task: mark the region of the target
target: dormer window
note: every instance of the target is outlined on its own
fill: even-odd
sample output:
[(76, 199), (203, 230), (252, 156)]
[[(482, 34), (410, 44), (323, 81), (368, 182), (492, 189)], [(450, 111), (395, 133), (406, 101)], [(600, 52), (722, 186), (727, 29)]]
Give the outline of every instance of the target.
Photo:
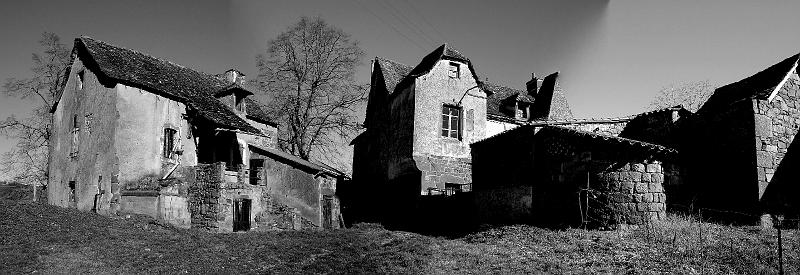
[(455, 62), (450, 62), (449, 65), (449, 77), (452, 78), (460, 78), (460, 64)]
[(525, 120), (529, 119), (530, 107), (528, 104), (519, 104), (518, 107), (518, 112), (519, 118)]

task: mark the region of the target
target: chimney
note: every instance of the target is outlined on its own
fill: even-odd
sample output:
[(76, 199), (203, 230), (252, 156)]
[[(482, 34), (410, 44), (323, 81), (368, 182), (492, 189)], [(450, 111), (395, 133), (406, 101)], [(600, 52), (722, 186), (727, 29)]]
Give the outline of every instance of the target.
[(533, 97), (535, 97), (538, 91), (539, 87), (539, 80), (536, 75), (534, 71), (532, 74), (532, 79), (527, 82), (526, 83), (526, 89), (529, 95)]
[(226, 80), (231, 83), (235, 83), (240, 85), (244, 84), (245, 80), (245, 75), (239, 71), (235, 69), (230, 69), (226, 71), (225, 71), (224, 75)]
[(551, 113), (550, 115), (552, 104), (553, 96), (555, 91), (560, 89), (557, 79), (559, 73), (555, 72), (545, 77), (542, 83), (541, 92), (537, 96), (535, 101), (534, 101), (532, 113), (531, 117), (535, 120), (549, 120)]

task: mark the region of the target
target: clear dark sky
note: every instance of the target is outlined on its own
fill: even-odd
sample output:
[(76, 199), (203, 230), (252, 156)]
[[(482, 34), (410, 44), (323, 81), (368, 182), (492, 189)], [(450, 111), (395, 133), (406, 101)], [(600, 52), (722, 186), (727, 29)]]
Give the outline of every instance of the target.
[[(14, 1), (0, 3), (0, 79), (27, 76), (31, 56), (42, 31), (58, 33), (68, 45), (76, 36), (87, 35), (114, 44), (134, 49), (209, 73), (221, 72), (229, 68), (237, 68), (249, 75), (255, 75), (254, 55), (264, 50), (268, 41), (303, 16), (318, 16), (350, 33), (367, 52), (367, 57), (357, 76), (365, 83), (369, 78), (368, 64), (371, 57), (380, 56), (413, 66), (426, 54), (444, 41), (457, 48), (472, 60), (479, 76), (510, 87), (523, 88), (532, 71), (542, 75), (555, 71), (561, 71), (561, 84), (576, 116), (583, 117), (617, 116), (642, 112), (658, 90), (670, 84), (701, 80), (724, 84), (739, 80), (800, 51), (800, 1), (637, 1), (561, 0), (527, 1), (422, 1), (406, 0), (384, 1), (354, 0), (320, 1)], [(15, 114), (24, 115), (30, 103), (0, 97), (0, 118)], [(0, 139), (0, 151), (6, 151), (12, 141)]]

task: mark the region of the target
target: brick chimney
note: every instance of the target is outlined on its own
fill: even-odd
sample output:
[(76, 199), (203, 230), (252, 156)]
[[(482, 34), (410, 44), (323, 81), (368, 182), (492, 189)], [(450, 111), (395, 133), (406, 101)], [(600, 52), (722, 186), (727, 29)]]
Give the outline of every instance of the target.
[(245, 75), (239, 71), (235, 69), (230, 69), (226, 71), (225, 70), (224, 76), (226, 80), (232, 83), (236, 83), (240, 85), (244, 84), (245, 80)]
[(526, 83), (526, 89), (529, 95), (533, 97), (535, 97), (538, 92), (539, 86), (539, 80), (536, 75), (535, 72), (532, 72), (532, 79), (527, 82)]

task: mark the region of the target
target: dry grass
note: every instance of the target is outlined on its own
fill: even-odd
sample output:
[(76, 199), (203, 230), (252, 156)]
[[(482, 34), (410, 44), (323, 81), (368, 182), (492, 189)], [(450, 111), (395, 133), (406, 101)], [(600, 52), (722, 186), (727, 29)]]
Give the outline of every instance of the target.
[[(698, 238), (701, 225), (690, 218), (675, 216), (649, 227), (616, 231), (552, 230), (523, 225), (495, 227), (456, 239), (435, 238), (407, 232), (389, 231), (375, 225), (360, 225), (352, 229), (332, 231), (288, 231), (212, 234), (194, 230), (176, 229), (143, 217), (111, 218), (35, 203), (0, 200), (0, 273), (166, 273), (366, 273), (370, 274), (401, 273), (479, 274), (492, 273), (612, 273), (648, 274), (663, 273), (698, 274), (718, 274), (777, 273), (775, 232), (743, 227), (733, 227), (702, 223), (703, 239)], [(785, 232), (787, 274), (800, 272), (797, 231)]]

